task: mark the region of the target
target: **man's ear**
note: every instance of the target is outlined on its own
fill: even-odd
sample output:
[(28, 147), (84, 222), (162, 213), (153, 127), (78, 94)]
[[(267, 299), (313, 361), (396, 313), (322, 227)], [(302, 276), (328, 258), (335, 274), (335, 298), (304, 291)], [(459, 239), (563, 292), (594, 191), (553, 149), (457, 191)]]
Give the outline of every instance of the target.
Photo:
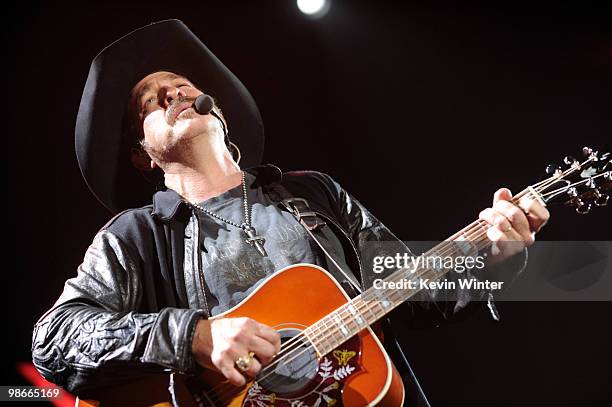
[(158, 166), (151, 158), (147, 152), (142, 149), (136, 148), (131, 148), (131, 162), (135, 168), (141, 171), (149, 172), (154, 170)]

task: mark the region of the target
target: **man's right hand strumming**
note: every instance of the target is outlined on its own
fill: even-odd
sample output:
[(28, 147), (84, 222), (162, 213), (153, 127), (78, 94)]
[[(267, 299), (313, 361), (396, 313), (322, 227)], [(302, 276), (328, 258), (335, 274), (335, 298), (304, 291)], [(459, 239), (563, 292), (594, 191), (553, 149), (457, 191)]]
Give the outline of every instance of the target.
[[(244, 317), (242, 318), (224, 318), (209, 320), (203, 319), (197, 322), (192, 344), (192, 353), (197, 363), (204, 367), (220, 371), (231, 383), (237, 386), (245, 385), (246, 380), (242, 373), (254, 378), (261, 369), (262, 365), (268, 363), (280, 350), (280, 335), (273, 329), (252, 319)], [(241, 373), (238, 364), (243, 364), (245, 369)], [(256, 357), (248, 357), (251, 352)], [(242, 363), (237, 362), (242, 359)]]

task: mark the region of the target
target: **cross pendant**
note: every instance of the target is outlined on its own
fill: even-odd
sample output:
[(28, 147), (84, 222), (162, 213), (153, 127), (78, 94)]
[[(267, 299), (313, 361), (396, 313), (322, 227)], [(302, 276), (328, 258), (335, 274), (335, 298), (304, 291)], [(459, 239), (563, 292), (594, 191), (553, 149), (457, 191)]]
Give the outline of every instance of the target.
[(246, 242), (252, 246), (258, 251), (261, 256), (266, 257), (267, 253), (263, 246), (265, 242), (264, 238), (256, 235), (256, 231), (253, 227), (249, 225), (243, 224), (242, 227), (244, 231), (247, 236)]

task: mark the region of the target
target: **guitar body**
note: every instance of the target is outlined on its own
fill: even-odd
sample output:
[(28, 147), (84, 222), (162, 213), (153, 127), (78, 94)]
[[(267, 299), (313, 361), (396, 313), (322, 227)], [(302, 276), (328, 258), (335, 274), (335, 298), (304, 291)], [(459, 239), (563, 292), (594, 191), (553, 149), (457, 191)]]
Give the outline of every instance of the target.
[[(314, 406), (364, 406), (368, 405), (402, 406), (404, 397), (404, 388), (399, 374), (376, 336), (370, 328), (366, 328), (326, 355), (319, 356), (305, 340), (291, 342), (298, 345), (292, 358), (285, 365), (270, 369), (241, 389), (226, 383), (221, 375), (209, 370), (199, 377), (177, 378), (176, 383), (177, 396), (180, 406)], [(349, 298), (333, 277), (322, 268), (307, 264), (298, 264), (281, 270), (272, 275), (248, 297), (232, 309), (215, 317), (248, 317), (277, 329), (285, 342), (347, 302)], [(115, 401), (121, 400), (120, 405), (169, 405), (168, 375), (138, 381), (112, 391), (105, 390), (97, 402), (79, 400), (80, 405), (116, 405)]]

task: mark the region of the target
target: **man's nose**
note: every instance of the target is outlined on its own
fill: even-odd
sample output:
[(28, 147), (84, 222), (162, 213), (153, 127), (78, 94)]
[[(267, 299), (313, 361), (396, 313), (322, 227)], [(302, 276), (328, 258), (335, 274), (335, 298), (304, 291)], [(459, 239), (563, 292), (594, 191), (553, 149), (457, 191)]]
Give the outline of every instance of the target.
[(159, 96), (159, 100), (163, 101), (163, 107), (168, 108), (173, 101), (179, 99), (180, 97), (184, 97), (187, 95), (183, 91), (176, 87), (164, 87), (159, 90), (162, 94)]

